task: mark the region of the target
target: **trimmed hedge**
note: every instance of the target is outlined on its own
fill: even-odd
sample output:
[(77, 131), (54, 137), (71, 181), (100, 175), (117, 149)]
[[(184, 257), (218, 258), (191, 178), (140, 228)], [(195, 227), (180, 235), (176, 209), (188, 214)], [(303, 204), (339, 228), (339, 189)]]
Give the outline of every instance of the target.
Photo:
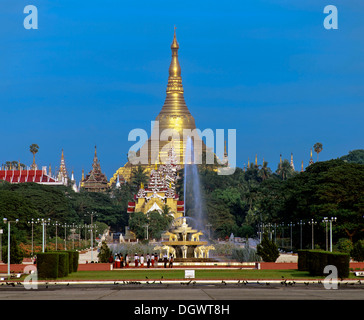
[(38, 277), (44, 279), (54, 279), (67, 276), (70, 272), (76, 272), (78, 268), (79, 253), (76, 251), (55, 251), (53, 252), (37, 253), (37, 265)]
[(69, 273), (76, 272), (77, 272), (78, 269), (79, 253), (78, 251), (68, 250), (70, 251), (64, 251), (62, 252), (67, 252), (69, 256)]
[(297, 251), (298, 255), (298, 270), (301, 271), (307, 271), (309, 270), (308, 261), (308, 251), (310, 250), (299, 250)]
[(58, 277), (64, 277), (68, 275), (69, 273), (69, 254), (66, 252), (57, 252), (58, 256), (59, 254), (58, 267)]
[(44, 279), (54, 279), (58, 277), (58, 267), (59, 255), (56, 253), (51, 253), (47, 252), (45, 253), (37, 253), (37, 269), (38, 277)]
[(334, 265), (337, 269), (339, 278), (347, 278), (349, 275), (349, 270), (350, 258), (349, 254), (337, 252), (331, 252), (319, 250), (298, 250), (298, 270), (303, 271), (309, 271), (310, 275), (315, 276), (324, 276), (324, 268), (328, 265)]

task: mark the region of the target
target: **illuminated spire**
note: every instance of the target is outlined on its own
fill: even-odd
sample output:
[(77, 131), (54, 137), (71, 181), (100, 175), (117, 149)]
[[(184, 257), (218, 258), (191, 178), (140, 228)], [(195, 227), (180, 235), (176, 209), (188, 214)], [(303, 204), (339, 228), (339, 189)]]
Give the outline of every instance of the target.
[(84, 174), (84, 169), (82, 169), (82, 173), (80, 186), (83, 187), (84, 185), (84, 177), (85, 179)]
[(304, 170), (304, 166), (303, 161), (302, 159), (301, 168), (301, 172), (305, 171)]
[(290, 165), (293, 170), (295, 170), (293, 159), (293, 153), (291, 153), (291, 160)]
[(61, 158), (60, 167), (58, 173), (58, 180), (63, 182), (66, 186), (67, 183), (68, 177), (66, 166), (65, 164), (64, 153), (64, 152), (62, 148)]
[(309, 165), (313, 164), (314, 162), (312, 158), (312, 149), (311, 147), (310, 154), (310, 158)]
[(176, 27), (174, 31), (173, 41), (171, 45), (172, 55), (172, 59), (169, 68), (169, 74), (167, 87), (166, 91), (167, 95), (164, 105), (160, 113), (172, 113), (176, 115), (186, 114), (190, 114), (184, 99), (183, 93), (184, 93), (182, 82), (181, 71), (181, 67), (179, 63), (178, 57), (178, 53), (179, 45), (177, 41), (176, 34)]
[(257, 159), (257, 153), (255, 156), (255, 166), (257, 167), (258, 166)]

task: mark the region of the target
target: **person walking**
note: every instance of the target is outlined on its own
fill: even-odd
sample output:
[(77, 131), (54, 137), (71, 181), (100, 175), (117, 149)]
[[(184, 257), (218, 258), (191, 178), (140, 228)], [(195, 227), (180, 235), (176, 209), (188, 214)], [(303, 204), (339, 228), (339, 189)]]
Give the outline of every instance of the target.
[(149, 253), (148, 252), (146, 257), (147, 261), (147, 268), (150, 268), (150, 262), (151, 262)]
[(155, 265), (157, 269), (158, 267), (158, 255), (159, 254), (155, 253), (154, 257), (155, 261)]
[(155, 261), (155, 257), (153, 253), (152, 252), (151, 259), (151, 263), (153, 269), (154, 267)]
[(125, 256), (125, 266), (128, 267), (129, 267), (129, 261), (130, 263), (129, 258), (128, 254), (127, 253)]
[(139, 257), (136, 252), (134, 256), (135, 267), (138, 267), (139, 261)]
[(167, 266), (168, 258), (166, 253), (163, 257), (164, 267), (165, 269)]
[(169, 261), (169, 268), (173, 268), (173, 261), (174, 259), (173, 254), (170, 254)]
[(144, 258), (143, 254), (141, 254), (140, 259), (140, 267), (144, 267)]

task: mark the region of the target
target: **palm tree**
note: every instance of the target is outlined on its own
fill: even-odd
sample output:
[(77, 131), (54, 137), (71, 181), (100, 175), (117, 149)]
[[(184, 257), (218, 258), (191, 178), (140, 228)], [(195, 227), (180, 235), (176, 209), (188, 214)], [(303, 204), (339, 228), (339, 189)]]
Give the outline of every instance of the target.
[(142, 166), (138, 166), (135, 170), (135, 167), (132, 171), (132, 181), (131, 179), (132, 184), (135, 188), (139, 188), (141, 185), (142, 184), (147, 184), (149, 179), (148, 175), (145, 171)]
[(268, 166), (268, 162), (264, 161), (263, 160), (263, 164), (260, 170), (259, 171), (259, 175), (262, 179), (263, 181), (267, 179), (271, 175), (271, 171), (269, 167)]
[(35, 163), (35, 155), (38, 151), (39, 150), (39, 146), (36, 144), (31, 144), (30, 147), (30, 151), (33, 155), (33, 163), (31, 167), (34, 169), (37, 167)]
[(290, 177), (294, 174), (294, 171), (291, 166), (289, 161), (286, 159), (284, 159), (284, 161), (278, 165), (277, 174), (283, 179), (281, 180), (285, 180)]
[(322, 143), (317, 142), (313, 147), (315, 152), (317, 153), (317, 162), (319, 158), (319, 153), (322, 151), (323, 147)]

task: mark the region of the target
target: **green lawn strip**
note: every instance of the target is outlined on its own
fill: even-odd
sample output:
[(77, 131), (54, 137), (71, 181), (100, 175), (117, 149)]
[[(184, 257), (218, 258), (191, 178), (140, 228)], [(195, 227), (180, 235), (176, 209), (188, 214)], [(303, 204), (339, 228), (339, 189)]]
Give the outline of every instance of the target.
[[(141, 280), (146, 280), (151, 281), (164, 279), (165, 280), (184, 280), (184, 270), (115, 270), (111, 271), (79, 271), (68, 275), (67, 277), (61, 278), (58, 280), (73, 281), (89, 281), (93, 280), (97, 281), (106, 280)], [(289, 280), (320, 279), (320, 277), (311, 277), (308, 272), (295, 270), (290, 270), (195, 270), (195, 280), (257, 280), (262, 279), (269, 280), (282, 280), (283, 278)]]

